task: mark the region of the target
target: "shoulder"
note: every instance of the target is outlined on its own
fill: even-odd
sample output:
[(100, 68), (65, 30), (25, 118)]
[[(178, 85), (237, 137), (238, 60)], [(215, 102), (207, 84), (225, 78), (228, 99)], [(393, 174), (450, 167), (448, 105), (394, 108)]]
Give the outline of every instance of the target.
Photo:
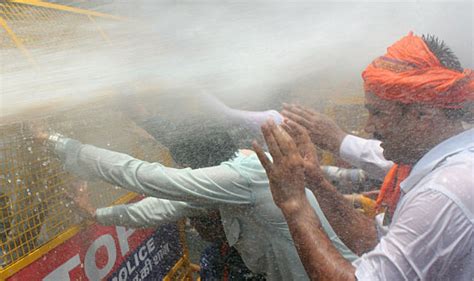
[(424, 179), (419, 183), (424, 187), (421, 189), (428, 189), (442, 194), (460, 208), (472, 221), (474, 212), (474, 205), (472, 201), (474, 197), (474, 149), (468, 149), (449, 157), (443, 161)]
[(234, 158), (221, 164), (222, 166), (226, 166), (231, 168), (238, 172), (242, 176), (246, 177), (252, 182), (255, 180), (267, 180), (266, 173), (257, 156), (253, 151), (249, 150), (241, 150), (236, 153)]

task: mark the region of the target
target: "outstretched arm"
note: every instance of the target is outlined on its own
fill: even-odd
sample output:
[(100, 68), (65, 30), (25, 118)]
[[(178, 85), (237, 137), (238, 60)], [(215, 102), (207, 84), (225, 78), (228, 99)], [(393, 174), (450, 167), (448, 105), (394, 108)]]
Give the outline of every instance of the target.
[(54, 147), (55, 151), (63, 161), (65, 169), (77, 175), (87, 178), (98, 178), (113, 184), (141, 194), (170, 200), (201, 204), (201, 205), (221, 203), (230, 204), (252, 204), (251, 190), (248, 186), (247, 179), (227, 164), (201, 169), (178, 169), (166, 167), (159, 163), (151, 163), (137, 159), (125, 154), (99, 148), (89, 145), (82, 144), (78, 141), (66, 138), (60, 135), (52, 135)]
[(185, 202), (168, 200), (150, 197), (141, 200), (133, 203), (117, 205), (100, 208), (93, 207), (90, 201), (88, 187), (85, 181), (76, 180), (72, 182), (72, 192), (69, 196), (73, 203), (72, 208), (82, 217), (89, 220), (94, 220), (103, 225), (116, 225), (134, 228), (153, 228), (166, 223), (175, 222), (185, 217), (202, 216), (206, 216), (207, 212), (205, 209), (193, 206)]
[(98, 208), (95, 213), (96, 220), (101, 224), (106, 225), (117, 225), (135, 228), (139, 228), (156, 227), (163, 224), (177, 221), (183, 218), (202, 215), (206, 216), (206, 211), (200, 208), (194, 207), (185, 202), (167, 200), (158, 198), (148, 197), (134, 203), (121, 205), (112, 206), (104, 208)]
[(299, 255), (308, 274), (312, 280), (355, 280), (354, 273), (354, 268), (349, 261), (345, 260), (332, 244), (322, 228), (319, 219), (310, 205), (305, 195), (304, 161), (291, 137), (281, 128), (270, 121), (261, 128), (273, 159), (273, 163), (268, 159), (260, 146), (254, 143), (254, 148), (269, 178), (271, 191), (275, 202), (282, 211), (286, 219)]

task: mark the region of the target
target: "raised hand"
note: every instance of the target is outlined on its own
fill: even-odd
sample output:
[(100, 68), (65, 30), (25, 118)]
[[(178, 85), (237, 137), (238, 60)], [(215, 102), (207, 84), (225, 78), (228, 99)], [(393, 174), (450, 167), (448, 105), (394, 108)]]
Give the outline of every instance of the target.
[(333, 153), (338, 154), (342, 141), (347, 134), (332, 120), (328, 116), (307, 108), (298, 105), (290, 104), (284, 104), (281, 114), (286, 118), (293, 121), (306, 128), (313, 143), (323, 149), (331, 151)]
[(323, 171), (321, 170), (319, 162), (315, 145), (312, 142), (309, 135), (307, 130), (303, 127), (295, 122), (291, 120), (285, 120), (285, 122), (281, 125), (285, 130), (293, 139), (297, 147), (302, 158), (303, 158), (305, 171), (306, 179), (310, 181), (319, 181), (323, 179)]
[(264, 152), (261, 146), (254, 142), (253, 146), (256, 153), (268, 176), (271, 190), (274, 201), (278, 207), (287, 211), (298, 208), (301, 201), (305, 199), (304, 166), (304, 161), (295, 143), (288, 133), (283, 129), (275, 124), (271, 119), (262, 126), (262, 132), (273, 160), (271, 161)]

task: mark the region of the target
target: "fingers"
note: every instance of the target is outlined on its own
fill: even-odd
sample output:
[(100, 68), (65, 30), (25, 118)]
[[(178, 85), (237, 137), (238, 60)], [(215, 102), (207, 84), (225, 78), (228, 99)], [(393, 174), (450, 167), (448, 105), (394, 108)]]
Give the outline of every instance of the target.
[(287, 120), (285, 123), (290, 129), (290, 130), (296, 134), (301, 135), (308, 135), (307, 130), (302, 126), (295, 122), (291, 120)]
[(287, 119), (292, 120), (306, 127), (310, 127), (311, 126), (311, 122), (308, 120), (299, 115), (294, 113), (287, 110), (284, 110), (280, 113)]
[(290, 154), (296, 150), (296, 146), (292, 138), (285, 130), (278, 126), (271, 120), (270, 119), (267, 123), (267, 124), (272, 134), (278, 145), (281, 154), (284, 155), (288, 155)]
[(295, 133), (292, 128), (288, 125), (288, 121), (289, 121), (291, 120), (287, 119), (281, 124), (280, 125), (289, 135), (293, 136)]
[(264, 152), (261, 146), (255, 141), (253, 141), (252, 145), (255, 152), (262, 165), (267, 173), (268, 174), (270, 174), (272, 166), (272, 163), (268, 158)]
[(271, 124), (271, 123), (275, 124), (270, 120), (268, 121), (262, 125), (261, 130), (263, 134), (265, 140), (270, 153), (272, 155), (273, 161), (277, 162), (281, 160), (282, 156), (283, 156), (280, 150), (279, 144), (277, 142), (274, 136)]
[(306, 108), (299, 106), (295, 106), (288, 110), (291, 111), (293, 113), (298, 115), (306, 119), (307, 120), (313, 120), (316, 113)]

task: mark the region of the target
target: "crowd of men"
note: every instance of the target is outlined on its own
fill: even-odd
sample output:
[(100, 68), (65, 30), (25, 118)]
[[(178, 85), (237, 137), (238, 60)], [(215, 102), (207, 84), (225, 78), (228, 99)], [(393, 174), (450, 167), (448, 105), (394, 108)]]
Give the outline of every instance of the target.
[[(452, 51), (432, 35), (420, 37), (410, 33), (388, 48), (386, 54), (375, 59), (362, 73), (365, 91), (365, 105), (369, 113), (365, 130), (375, 138), (365, 139), (345, 133), (333, 120), (311, 109), (296, 105), (286, 104), (277, 118), (271, 118), (260, 127), (268, 150), (264, 151), (263, 144), (254, 142), (253, 151), (236, 146), (224, 128), (202, 128), (202, 134), (193, 135), (169, 146), (170, 152), (182, 169), (166, 167), (158, 163), (148, 163), (127, 155), (87, 145), (60, 135), (38, 131), (37, 137), (46, 140), (62, 160), (66, 169), (86, 179), (98, 178), (149, 197), (137, 203), (92, 210), (91, 214), (101, 223), (138, 227), (151, 226), (185, 217), (215, 217), (222, 228), (209, 237), (234, 250), (243, 259), (242, 270), (208, 280), (387, 280), (473, 280), (474, 148), (474, 130), (466, 128), (465, 120), (472, 120), (472, 104), (474, 100), (474, 71), (463, 68)], [(384, 181), (375, 199), (375, 216), (355, 210), (353, 203), (333, 186), (319, 164), (316, 147), (330, 151), (372, 177)], [(206, 231), (206, 223), (201, 222), (196, 226)], [(151, 134), (159, 140), (161, 134)]]

